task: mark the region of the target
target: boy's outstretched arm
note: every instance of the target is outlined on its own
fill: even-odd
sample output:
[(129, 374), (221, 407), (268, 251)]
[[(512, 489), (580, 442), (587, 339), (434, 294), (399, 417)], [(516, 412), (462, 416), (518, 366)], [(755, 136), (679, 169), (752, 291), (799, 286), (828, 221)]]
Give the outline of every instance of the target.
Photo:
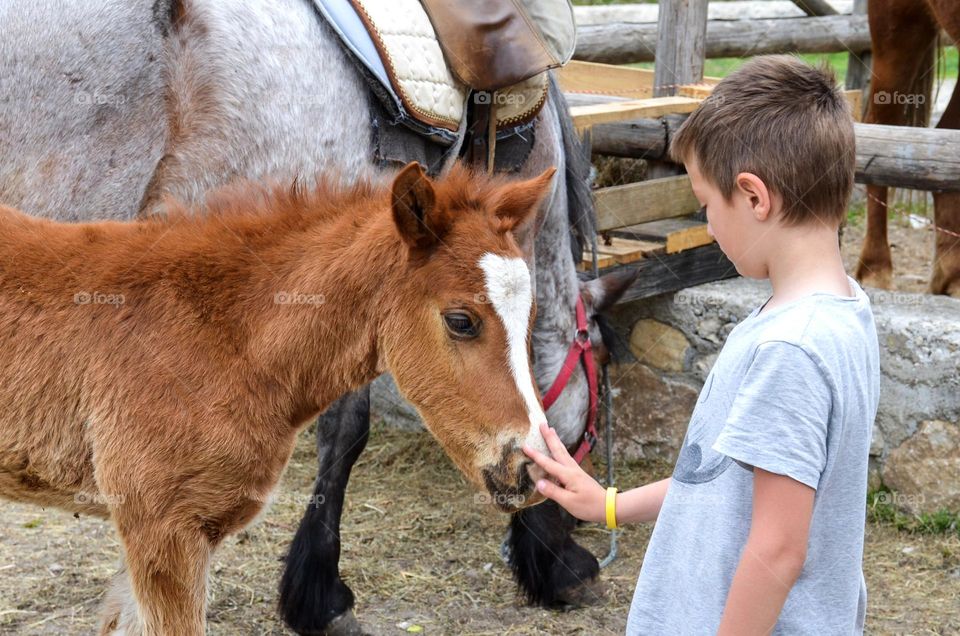
[[(592, 477), (584, 471), (569, 454), (554, 430), (542, 423), (540, 429), (553, 458), (525, 446), (523, 451), (556, 481), (540, 480), (537, 485), (538, 490), (545, 496), (555, 501), (574, 516), (582, 520), (604, 523), (606, 519), (605, 510), (605, 489)], [(648, 522), (656, 520), (671, 479), (667, 478), (616, 495), (616, 518), (618, 525), (624, 523)]]
[(718, 636), (769, 634), (775, 626), (787, 596), (800, 574), (804, 565), (815, 492), (813, 488), (791, 478), (754, 467), (753, 508), (750, 532), (728, 594)]

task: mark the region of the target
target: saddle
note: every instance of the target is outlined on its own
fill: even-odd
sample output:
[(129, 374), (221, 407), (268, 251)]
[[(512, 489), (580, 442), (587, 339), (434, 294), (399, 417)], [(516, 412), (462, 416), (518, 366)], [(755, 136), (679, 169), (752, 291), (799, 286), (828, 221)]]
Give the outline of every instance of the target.
[(506, 132), (518, 130), (534, 118), (547, 98), (547, 70), (566, 64), (572, 55), (575, 42), (575, 26), (569, 0), (363, 0), (314, 0), (315, 5), (363, 70), (373, 90), (394, 123), (398, 123), (444, 147), (466, 147), (468, 159), (493, 161), (491, 149)]

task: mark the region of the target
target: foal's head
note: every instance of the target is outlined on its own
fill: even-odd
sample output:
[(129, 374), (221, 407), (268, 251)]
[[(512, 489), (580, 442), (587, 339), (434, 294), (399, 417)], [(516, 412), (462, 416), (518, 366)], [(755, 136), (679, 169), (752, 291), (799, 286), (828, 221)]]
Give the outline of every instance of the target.
[(520, 450), (523, 443), (545, 449), (537, 426), (545, 420), (529, 360), (529, 340), (534, 317), (533, 279), (521, 248), (536, 223), (540, 203), (549, 188), (554, 168), (529, 181), (514, 181), (473, 173), (456, 166), (447, 177), (435, 181), (426, 176), (418, 164), (410, 163), (395, 177), (391, 191), (393, 221), (405, 249), (406, 271), (389, 309), (381, 339), (385, 360), (402, 393), (418, 408), (428, 428), (469, 480), (485, 487), (494, 503), (503, 510), (513, 510), (540, 501), (533, 484), (541, 474)]

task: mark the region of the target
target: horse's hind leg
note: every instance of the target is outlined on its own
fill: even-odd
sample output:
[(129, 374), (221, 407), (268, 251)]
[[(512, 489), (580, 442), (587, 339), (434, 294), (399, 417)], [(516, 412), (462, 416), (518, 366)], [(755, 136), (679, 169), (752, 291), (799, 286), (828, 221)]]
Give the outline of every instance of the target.
[(287, 555), (280, 585), (279, 608), (283, 619), (291, 629), (300, 634), (326, 634), (340, 636), (355, 636), (363, 633), (352, 612), (354, 601), (353, 593), (339, 576), (340, 541), (339, 532), (345, 491), (352, 467), (366, 446), (369, 432), (370, 385), (360, 390), (342, 397), (321, 416), (317, 428), (317, 440), (319, 468), (314, 490), (314, 498), (307, 507)]
[[(960, 192), (934, 193), (935, 224), (939, 228), (936, 232), (933, 270), (930, 285), (930, 293), (945, 294), (960, 298)], [(960, 81), (957, 82), (950, 101), (938, 124), (938, 128), (960, 129)]]
[(509, 538), (510, 556), (509, 563), (522, 594), (529, 603), (549, 608), (564, 608), (595, 604), (603, 599), (596, 581), (599, 571), (597, 559), (572, 539), (571, 534), (577, 520), (551, 500), (539, 505), (521, 510), (511, 516)]
[[(870, 103), (865, 121), (870, 123), (901, 126), (910, 124), (903, 98), (917, 83), (916, 78), (922, 74), (931, 72), (932, 50), (937, 28), (927, 13), (913, 0), (870, 0), (869, 9), (872, 49), (872, 71)], [(882, 186), (867, 186), (866, 233), (855, 275), (862, 284), (874, 287), (891, 288), (893, 267), (887, 232), (887, 188)]]

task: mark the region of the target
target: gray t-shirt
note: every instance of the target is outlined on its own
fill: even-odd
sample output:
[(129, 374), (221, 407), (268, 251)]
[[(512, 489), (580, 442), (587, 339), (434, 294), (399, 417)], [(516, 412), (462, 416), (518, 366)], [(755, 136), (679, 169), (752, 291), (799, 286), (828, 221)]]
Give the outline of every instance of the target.
[(849, 279), (855, 297), (816, 293), (760, 314), (758, 307), (732, 330), (700, 394), (642, 565), (627, 624), (628, 635), (714, 635), (719, 627), (728, 592), (750, 529), (753, 488), (752, 466), (790, 477), (816, 489), (806, 560), (801, 575), (789, 593), (773, 634), (862, 634), (867, 599), (862, 564), (869, 445), (879, 397), (879, 349), (869, 298), (853, 279)]

